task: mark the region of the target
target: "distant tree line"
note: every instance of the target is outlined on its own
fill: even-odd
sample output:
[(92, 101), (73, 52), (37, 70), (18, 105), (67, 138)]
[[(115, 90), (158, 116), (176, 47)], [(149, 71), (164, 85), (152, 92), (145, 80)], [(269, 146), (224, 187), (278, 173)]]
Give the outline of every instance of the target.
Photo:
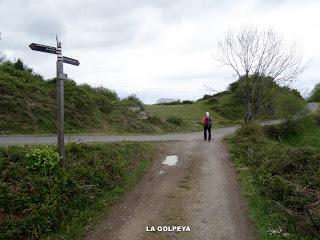
[(166, 103), (158, 103), (153, 105), (172, 105), (187, 104), (192, 104), (195, 102), (190, 100), (186, 100), (180, 101), (182, 100), (176, 100), (178, 101), (174, 101)]

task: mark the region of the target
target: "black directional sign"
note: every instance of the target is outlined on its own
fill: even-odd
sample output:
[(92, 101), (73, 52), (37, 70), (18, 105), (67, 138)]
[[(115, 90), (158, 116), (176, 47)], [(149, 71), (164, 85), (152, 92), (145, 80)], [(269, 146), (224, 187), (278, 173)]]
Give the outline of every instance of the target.
[(78, 66), (80, 65), (80, 62), (78, 60), (63, 56), (63, 63), (65, 63)]
[(54, 54), (58, 54), (55, 52), (57, 51), (56, 47), (48, 46), (35, 43), (32, 43), (28, 46), (33, 50), (43, 52)]
[[(32, 50), (37, 51), (49, 53), (53, 54), (57, 54), (57, 48), (55, 47), (43, 45), (35, 43), (31, 43), (29, 46)], [(74, 65), (79, 67), (80, 63), (78, 60), (71, 58), (63, 56), (63, 63)]]

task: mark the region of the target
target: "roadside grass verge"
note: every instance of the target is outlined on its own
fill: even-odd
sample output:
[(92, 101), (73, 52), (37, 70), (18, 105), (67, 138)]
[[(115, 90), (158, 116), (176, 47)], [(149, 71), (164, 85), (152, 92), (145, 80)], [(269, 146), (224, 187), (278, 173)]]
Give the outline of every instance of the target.
[(234, 159), (235, 166), (239, 176), (241, 184), (241, 189), (244, 196), (247, 202), (249, 213), (249, 219), (253, 222), (256, 227), (258, 237), (262, 240), (295, 239), (301, 239), (296, 236), (295, 238), (290, 234), (283, 231), (285, 223), (287, 219), (281, 211), (275, 207), (271, 200), (268, 199), (263, 196), (263, 186), (257, 183), (255, 173), (245, 165), (238, 160)]
[[(320, 213), (320, 208), (319, 204), (320, 196), (320, 181), (319, 177), (320, 171), (320, 154), (319, 149), (306, 146), (300, 145), (298, 140), (292, 140), (296, 137), (301, 138), (300, 134), (307, 136), (308, 142), (316, 140), (320, 141), (317, 137), (318, 127), (313, 120), (310, 124), (311, 116), (291, 123), (284, 123), (274, 126), (268, 126), (262, 127), (254, 124), (244, 125), (234, 134), (225, 138), (230, 150), (232, 158), (238, 171), (243, 193), (247, 201), (249, 209), (249, 216), (257, 228), (259, 239), (267, 240), (268, 239), (319, 239)], [(297, 145), (289, 145), (290, 140)], [(313, 138), (309, 137), (313, 131)]]
[(90, 230), (90, 226), (107, 213), (111, 206), (138, 182), (148, 168), (162, 146), (154, 143), (115, 143), (113, 144), (67, 144), (66, 149), (66, 165), (64, 169), (57, 165), (52, 164), (53, 155), (47, 154), (41, 158), (53, 168), (41, 168), (36, 154), (32, 156), (30, 162), (30, 152), (38, 153), (37, 149), (49, 148), (44, 146), (2, 147), (0, 149), (0, 239), (80, 239), (86, 231)]

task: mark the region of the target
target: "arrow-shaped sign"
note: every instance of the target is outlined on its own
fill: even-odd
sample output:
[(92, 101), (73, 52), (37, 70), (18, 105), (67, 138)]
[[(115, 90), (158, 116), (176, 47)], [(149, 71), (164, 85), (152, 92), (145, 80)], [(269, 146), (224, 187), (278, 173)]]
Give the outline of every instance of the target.
[(43, 52), (54, 54), (56, 54), (56, 49), (57, 51), (56, 47), (49, 46), (33, 43), (32, 43), (28, 46), (33, 50)]
[[(48, 46), (40, 44), (35, 43), (31, 43), (29, 46), (32, 50), (37, 51), (49, 53), (53, 54), (57, 54), (57, 49), (56, 47)], [(73, 65), (78, 66), (80, 65), (80, 62), (78, 60), (71, 58), (63, 56), (63, 61), (64, 63)]]
[(77, 66), (81, 65), (80, 64), (80, 62), (78, 60), (63, 56), (63, 63), (69, 64)]

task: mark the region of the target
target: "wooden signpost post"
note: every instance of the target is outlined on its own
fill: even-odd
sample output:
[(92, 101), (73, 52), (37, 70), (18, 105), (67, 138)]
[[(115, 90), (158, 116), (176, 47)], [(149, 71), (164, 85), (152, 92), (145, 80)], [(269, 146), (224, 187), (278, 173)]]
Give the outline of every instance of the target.
[(60, 42), (56, 36), (57, 47), (48, 46), (35, 43), (31, 43), (29, 46), (32, 50), (37, 51), (54, 54), (58, 55), (57, 56), (56, 66), (57, 76), (56, 86), (57, 92), (57, 130), (58, 146), (59, 154), (62, 158), (61, 164), (64, 165), (64, 160), (63, 160), (65, 152), (64, 145), (64, 80), (67, 80), (67, 74), (63, 73), (63, 63), (79, 66), (80, 64), (78, 60), (63, 56), (62, 55), (62, 46)]

